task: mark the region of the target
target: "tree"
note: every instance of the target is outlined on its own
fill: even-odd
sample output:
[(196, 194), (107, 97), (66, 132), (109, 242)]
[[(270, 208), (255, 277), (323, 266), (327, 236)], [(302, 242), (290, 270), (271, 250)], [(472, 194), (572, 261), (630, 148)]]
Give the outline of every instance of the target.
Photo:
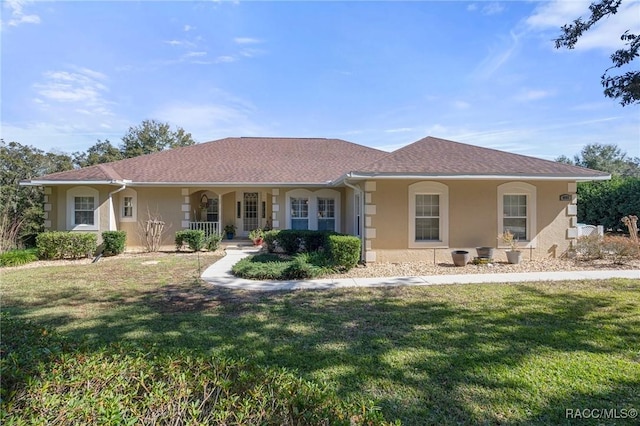
[[(622, 106), (640, 103), (640, 73), (637, 69), (618, 75), (612, 76), (607, 74), (613, 69), (620, 68), (632, 62), (639, 56), (640, 46), (640, 35), (632, 34), (627, 30), (621, 35), (620, 39), (625, 42), (626, 47), (617, 50), (610, 56), (614, 65), (607, 69), (601, 77), (601, 82), (604, 88), (604, 96), (619, 100)], [(581, 36), (603, 18), (617, 13), (622, 0), (600, 0), (589, 5), (591, 16), (586, 21), (581, 18), (574, 20), (572, 24), (561, 26), (562, 35), (554, 41), (557, 49), (564, 47), (573, 49)]]
[(631, 158), (615, 144), (601, 144), (595, 143), (586, 145), (582, 150), (580, 155), (575, 155), (573, 160), (565, 156), (558, 157), (556, 161), (568, 164), (571, 164), (596, 170), (604, 171), (616, 176), (629, 177), (640, 177), (640, 158)]
[(195, 143), (190, 133), (188, 133), (183, 129), (178, 127), (175, 131), (171, 131), (169, 123), (161, 123), (155, 120), (144, 120), (141, 125), (134, 127), (130, 127), (125, 135), (122, 139), (123, 144), (120, 147), (123, 158), (130, 158), (139, 156), (172, 148), (194, 145)]
[(123, 157), (122, 153), (118, 147), (112, 145), (110, 141), (107, 139), (103, 141), (98, 140), (96, 144), (92, 146), (85, 152), (76, 152), (72, 154), (74, 164), (78, 167), (85, 167), (98, 164), (121, 160)]
[[(16, 142), (5, 143), (4, 140), (0, 140), (0, 212), (2, 227), (0, 234), (4, 239), (11, 237), (12, 241), (0, 241), (2, 247), (19, 245), (31, 236), (41, 231), (44, 219), (43, 202), (43, 192), (41, 188), (30, 186), (18, 186), (21, 180), (29, 179), (46, 174), (73, 169), (72, 158), (64, 153), (46, 152), (30, 146), (22, 145)], [(16, 232), (7, 232), (11, 229)]]
[(558, 157), (556, 161), (608, 172), (612, 174), (612, 179), (607, 181), (579, 182), (577, 186), (577, 195), (578, 199), (577, 210), (578, 221), (586, 224), (602, 225), (606, 228), (615, 230), (620, 227), (620, 219), (628, 214), (640, 214), (640, 158), (631, 159), (618, 146), (611, 144), (607, 145), (598, 143), (586, 145), (579, 155), (575, 155), (573, 160), (565, 156)]

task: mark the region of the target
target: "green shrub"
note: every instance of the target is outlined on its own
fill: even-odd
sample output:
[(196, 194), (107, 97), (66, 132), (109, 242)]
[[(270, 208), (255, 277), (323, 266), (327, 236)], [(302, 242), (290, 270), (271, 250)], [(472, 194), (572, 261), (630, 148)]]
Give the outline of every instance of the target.
[(113, 255), (117, 255), (123, 253), (125, 249), (126, 237), (126, 231), (106, 231), (102, 233), (103, 244), (104, 246), (103, 253), (108, 256)]
[(361, 246), (361, 242), (359, 238), (354, 236), (340, 235), (328, 235), (328, 252), (333, 266), (338, 269), (347, 271), (356, 266), (360, 259)]
[(47, 259), (65, 259), (69, 258), (74, 259), (90, 256), (94, 254), (97, 248), (97, 235), (93, 233), (51, 231), (39, 234), (36, 239), (36, 244), (40, 258)]
[(301, 252), (312, 252), (325, 249), (327, 245), (327, 236), (336, 234), (329, 231), (299, 230), (273, 230), (265, 233), (264, 240), (267, 244), (268, 248), (271, 252), (280, 248), (288, 255), (294, 255)]
[(51, 331), (33, 324), (3, 316), (2, 356), (0, 362), (3, 380), (0, 413), (4, 424), (77, 424), (195, 424), (342, 425), (387, 424), (379, 410), (371, 401), (351, 400), (338, 397), (334, 390), (324, 385), (302, 379), (285, 369), (259, 366), (248, 361), (214, 357), (186, 350), (164, 350), (151, 346), (140, 347), (129, 344), (112, 344), (90, 352), (70, 345), (64, 338)]
[(311, 261), (309, 253), (299, 253), (289, 262), (287, 267), (283, 271), (281, 279), (288, 279), (295, 280), (315, 278), (321, 275), (325, 272), (324, 269), (309, 262)]
[(264, 253), (242, 259), (231, 268), (234, 275), (242, 278), (260, 280), (272, 280), (283, 279), (283, 274), (291, 261), (284, 260), (278, 255), (268, 253)]
[(36, 249), (25, 249), (21, 250), (13, 250), (0, 254), (0, 266), (17, 266), (22, 265), (33, 262), (38, 260), (37, 251)]
[(186, 243), (191, 250), (195, 251), (199, 251), (204, 248), (205, 240), (205, 234), (203, 230), (183, 230), (176, 232), (175, 238), (176, 250), (181, 250), (185, 243)]
[(222, 235), (213, 233), (208, 238), (207, 236), (205, 243), (206, 249), (209, 251), (213, 251), (217, 250), (220, 246), (220, 242), (222, 241)]

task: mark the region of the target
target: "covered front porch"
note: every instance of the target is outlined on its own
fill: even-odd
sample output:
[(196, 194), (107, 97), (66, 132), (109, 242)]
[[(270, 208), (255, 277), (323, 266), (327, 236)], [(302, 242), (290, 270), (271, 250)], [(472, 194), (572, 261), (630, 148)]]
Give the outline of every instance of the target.
[(262, 189), (232, 189), (222, 188), (201, 189), (192, 188), (182, 192), (187, 192), (182, 208), (184, 215), (183, 228), (204, 231), (206, 236), (214, 234), (224, 235), (226, 226), (235, 226), (235, 237), (247, 237), (250, 231), (259, 228), (272, 228), (273, 195), (270, 191)]

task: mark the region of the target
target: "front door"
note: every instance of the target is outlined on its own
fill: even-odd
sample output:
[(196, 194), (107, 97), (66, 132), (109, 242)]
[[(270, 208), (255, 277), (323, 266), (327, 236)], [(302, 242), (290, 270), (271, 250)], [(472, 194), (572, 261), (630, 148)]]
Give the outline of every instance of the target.
[(243, 198), (243, 229), (244, 233), (247, 233), (254, 229), (259, 228), (259, 215), (258, 217), (259, 209), (259, 196), (258, 192), (245, 192)]

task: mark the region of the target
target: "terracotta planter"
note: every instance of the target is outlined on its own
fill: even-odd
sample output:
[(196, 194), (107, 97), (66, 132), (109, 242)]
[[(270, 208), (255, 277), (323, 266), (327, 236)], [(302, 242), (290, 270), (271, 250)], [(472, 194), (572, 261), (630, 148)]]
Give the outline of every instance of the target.
[(470, 259), (470, 255), (468, 251), (460, 250), (456, 250), (451, 252), (454, 265), (458, 267), (460, 267), (464, 266), (468, 263)]
[(257, 238), (253, 240), (253, 244), (256, 246), (262, 245), (263, 243), (263, 238)]
[(511, 264), (519, 264), (521, 260), (521, 258), (522, 252), (518, 251), (507, 251), (506, 253), (508, 261)]

